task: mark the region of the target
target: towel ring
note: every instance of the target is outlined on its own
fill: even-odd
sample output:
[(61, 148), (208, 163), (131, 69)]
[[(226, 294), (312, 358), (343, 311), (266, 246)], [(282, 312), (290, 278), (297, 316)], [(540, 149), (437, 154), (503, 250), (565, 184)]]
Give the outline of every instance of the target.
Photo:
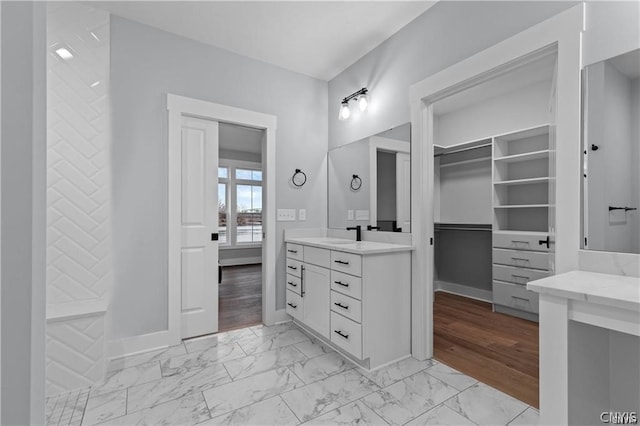
[(352, 174), (352, 179), (350, 185), (351, 189), (355, 191), (359, 190), (361, 188), (362, 184), (362, 180), (358, 175), (354, 174), (353, 176)]
[(299, 169), (295, 169), (295, 171), (291, 179), (293, 184), (297, 187), (301, 187), (306, 183), (307, 179), (307, 177), (305, 173)]

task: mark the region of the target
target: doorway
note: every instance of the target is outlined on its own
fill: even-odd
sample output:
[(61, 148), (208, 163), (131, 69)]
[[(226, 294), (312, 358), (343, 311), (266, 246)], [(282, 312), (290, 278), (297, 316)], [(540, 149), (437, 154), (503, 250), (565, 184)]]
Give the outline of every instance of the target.
[[(169, 216), (168, 224), (169, 230), (168, 258), (169, 270), (169, 290), (168, 311), (169, 323), (167, 336), (168, 344), (178, 344), (181, 339), (195, 335), (183, 333), (183, 294), (182, 281), (184, 271), (181, 264), (182, 254), (182, 217), (183, 163), (181, 154), (182, 124), (184, 117), (194, 117), (202, 120), (260, 130), (262, 166), (261, 174), (262, 186), (261, 224), (258, 231), (251, 230), (251, 236), (260, 234), (261, 242), (260, 252), (261, 260), (261, 319), (263, 324), (272, 325), (277, 319), (275, 300), (275, 144), (276, 118), (273, 116), (186, 97), (167, 94), (167, 108), (169, 112), (169, 178), (168, 182)], [(219, 221), (215, 220), (211, 227), (212, 231), (207, 230), (207, 235), (211, 234), (211, 240), (218, 238), (217, 245), (221, 236), (218, 229)], [(215, 329), (207, 332), (214, 332), (218, 330), (217, 305), (216, 312), (215, 323)], [(207, 281), (218, 289), (218, 279)], [(214, 176), (208, 181), (215, 181), (218, 176), (214, 171)], [(218, 271), (217, 258), (215, 262), (216, 276)], [(214, 301), (218, 304), (217, 293)], [(217, 185), (215, 204), (217, 203)], [(218, 210), (214, 205), (213, 211)]]
[(227, 123), (220, 123), (219, 130), (218, 197), (219, 255), (219, 293), (218, 330), (221, 332), (256, 325), (262, 323), (262, 215), (264, 200), (263, 181), (262, 146), (264, 139), (264, 130)]

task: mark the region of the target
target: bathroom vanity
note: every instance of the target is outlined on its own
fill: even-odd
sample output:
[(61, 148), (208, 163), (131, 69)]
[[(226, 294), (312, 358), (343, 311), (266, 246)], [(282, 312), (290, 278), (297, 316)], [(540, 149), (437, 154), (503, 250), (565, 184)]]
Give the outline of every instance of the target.
[(411, 246), (369, 241), (355, 241), (341, 238), (321, 237), (286, 237), (286, 310), (300, 326), (318, 336), (365, 368), (373, 369), (409, 356), (411, 352), (411, 302), (410, 297), (411, 275)]

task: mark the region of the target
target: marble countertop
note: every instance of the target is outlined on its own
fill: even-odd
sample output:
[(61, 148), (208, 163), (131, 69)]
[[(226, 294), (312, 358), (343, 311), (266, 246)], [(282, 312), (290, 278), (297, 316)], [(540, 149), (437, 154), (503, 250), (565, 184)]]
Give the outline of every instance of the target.
[(409, 251), (414, 250), (414, 246), (378, 242), (368, 241), (362, 241), (358, 242), (351, 240), (327, 237), (293, 237), (285, 239), (286, 242), (299, 244), (328, 249), (337, 251), (364, 255), (371, 254), (376, 254)]
[(526, 289), (539, 293), (614, 307), (623, 309), (636, 310), (640, 309), (640, 278), (581, 271), (573, 271), (529, 282)]

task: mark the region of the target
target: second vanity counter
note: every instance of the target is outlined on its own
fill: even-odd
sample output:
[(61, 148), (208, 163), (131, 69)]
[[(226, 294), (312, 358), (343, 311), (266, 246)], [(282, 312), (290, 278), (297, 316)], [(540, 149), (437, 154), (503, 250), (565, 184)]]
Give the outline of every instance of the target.
[(346, 239), (326, 237), (298, 237), (286, 239), (286, 310), (300, 326), (320, 337), (365, 368), (372, 369), (406, 357), (410, 355), (411, 254), (412, 246), (368, 241), (358, 242)]

